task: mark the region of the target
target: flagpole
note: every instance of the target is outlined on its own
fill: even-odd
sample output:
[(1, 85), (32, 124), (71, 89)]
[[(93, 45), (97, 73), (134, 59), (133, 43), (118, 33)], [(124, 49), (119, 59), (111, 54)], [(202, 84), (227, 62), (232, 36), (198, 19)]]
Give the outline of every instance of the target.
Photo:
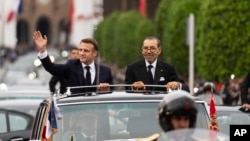
[(188, 21), (188, 37), (189, 41), (188, 39), (189, 51), (189, 89), (191, 94), (194, 95), (194, 89), (193, 91), (194, 85), (194, 35), (195, 21), (194, 17), (195, 18), (193, 13), (192, 12), (189, 16)]
[(4, 38), (5, 30), (4, 32), (5, 28), (4, 29), (5, 25), (5, 0), (1, 1), (3, 2), (2, 7), (2, 12), (1, 10), (2, 14), (2, 18), (1, 16), (2, 21), (1, 19), (2, 25), (1, 29), (2, 27), (2, 34), (1, 39), (2, 37), (1, 41), (2, 40), (0, 48), (3, 48), (4, 46)]

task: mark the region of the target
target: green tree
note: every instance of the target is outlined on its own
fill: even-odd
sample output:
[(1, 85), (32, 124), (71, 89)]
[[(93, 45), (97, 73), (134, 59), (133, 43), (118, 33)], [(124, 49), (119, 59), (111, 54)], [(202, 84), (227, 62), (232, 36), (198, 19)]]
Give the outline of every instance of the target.
[(198, 25), (200, 30), (200, 37), (198, 41), (197, 52), (197, 71), (199, 75), (207, 80), (213, 80), (217, 79), (221, 82), (229, 79), (231, 74), (235, 74), (237, 78), (245, 75), (245, 73), (249, 71), (250, 60), (245, 58), (248, 58), (250, 54), (250, 50), (248, 49), (250, 45), (250, 17), (249, 8), (250, 2), (249, 0), (233, 1), (224, 0), (220, 1), (214, 0), (209, 0), (205, 2), (204, 1), (203, 5), (201, 17), (203, 17), (200, 24)]
[(114, 31), (116, 31), (117, 26), (115, 26), (119, 17), (121, 13), (116, 11), (114, 11), (114, 12), (97, 25), (97, 30), (95, 30), (94, 36), (96, 40), (97, 40), (100, 45), (100, 54), (101, 58), (105, 61), (109, 61), (113, 60), (113, 58), (116, 53), (115, 47), (118, 46), (117, 42), (114, 41), (116, 37), (116, 35)]
[[(158, 28), (157, 33), (160, 33), (162, 37), (163, 50), (163, 54), (162, 58), (169, 63), (175, 66), (177, 72), (181, 74), (186, 76), (188, 74), (189, 54), (188, 47), (186, 43), (186, 21), (190, 13), (193, 13), (195, 16), (198, 12), (199, 13), (201, 2), (200, 0), (181, 0), (175, 1), (167, 0), (163, 0), (160, 4), (159, 8), (157, 12), (156, 20), (157, 22), (156, 23)], [(167, 12), (164, 17), (163, 14), (164, 12)], [(163, 28), (163, 32), (161, 31)]]
[(152, 24), (149, 20), (142, 16), (136, 11), (127, 11), (129, 12), (122, 13), (119, 17), (119, 21), (118, 23), (119, 27), (116, 32), (118, 32), (115, 34), (119, 35), (117, 38), (117, 42), (121, 43), (120, 44), (118, 48), (119, 56), (117, 56), (117, 63), (119, 67), (124, 67), (130, 63), (131, 63), (140, 58), (141, 58), (141, 45), (142, 39), (146, 36), (148, 36), (154, 34), (154, 29)]
[(168, 22), (171, 22), (171, 20), (169, 20), (167, 15), (169, 14), (171, 5), (173, 1), (174, 0), (161, 0), (161, 2), (160, 2), (158, 7), (156, 11), (155, 20), (156, 33), (159, 39), (162, 40), (163, 40), (163, 36), (165, 27), (166, 27)]
[(102, 54), (106, 55), (101, 57), (106, 59), (104, 60), (115, 64), (116, 64), (121, 68), (122, 68), (140, 58), (141, 58), (141, 53), (140, 46), (141, 48), (141, 43), (146, 36), (150, 36), (154, 35), (155, 31), (154, 26), (153, 28), (153, 23), (144, 17), (140, 15), (137, 11), (127, 11), (129, 12), (118, 13), (114, 13), (104, 19), (104, 21), (97, 25), (97, 31), (95, 35), (97, 39), (101, 44), (102, 42)]

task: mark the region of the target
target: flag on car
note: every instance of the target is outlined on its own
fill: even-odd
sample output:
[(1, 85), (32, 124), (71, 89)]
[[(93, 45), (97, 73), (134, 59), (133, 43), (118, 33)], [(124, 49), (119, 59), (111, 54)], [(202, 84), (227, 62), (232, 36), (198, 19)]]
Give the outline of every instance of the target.
[(217, 115), (215, 105), (214, 98), (213, 94), (211, 97), (210, 106), (210, 129), (215, 131), (219, 131), (218, 130)]
[(210, 106), (210, 127), (209, 127), (211, 131), (210, 134), (211, 139), (214, 140), (217, 138), (217, 133), (219, 129), (218, 128), (217, 115), (215, 105), (214, 98), (213, 94), (211, 97)]
[(53, 103), (54, 109), (56, 116), (56, 117), (58, 120), (62, 119), (62, 115), (60, 111), (60, 109), (57, 104), (56, 99), (55, 97), (51, 97), (53, 98)]
[(57, 121), (58, 120), (62, 119), (62, 116), (59, 108), (56, 104), (56, 100), (55, 97), (52, 96), (50, 100), (50, 105), (49, 110), (47, 114), (47, 118), (46, 123), (43, 130), (43, 136), (42, 134), (43, 141), (47, 141), (51, 139), (49, 138), (54, 134), (58, 132)]

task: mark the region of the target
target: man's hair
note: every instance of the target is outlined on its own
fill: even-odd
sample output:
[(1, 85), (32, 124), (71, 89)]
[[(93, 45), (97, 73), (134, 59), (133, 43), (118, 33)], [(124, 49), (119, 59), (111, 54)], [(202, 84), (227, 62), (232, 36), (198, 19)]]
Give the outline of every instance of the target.
[(144, 41), (147, 40), (157, 40), (157, 47), (161, 47), (161, 43), (159, 39), (157, 37), (153, 36), (149, 36), (145, 38)]
[(79, 48), (75, 46), (71, 46), (69, 50), (71, 52), (74, 50), (79, 50)]
[(80, 43), (89, 43), (93, 45), (94, 46), (94, 50), (98, 51), (99, 49), (98, 44), (96, 40), (91, 38), (84, 38), (86, 39), (82, 39)]

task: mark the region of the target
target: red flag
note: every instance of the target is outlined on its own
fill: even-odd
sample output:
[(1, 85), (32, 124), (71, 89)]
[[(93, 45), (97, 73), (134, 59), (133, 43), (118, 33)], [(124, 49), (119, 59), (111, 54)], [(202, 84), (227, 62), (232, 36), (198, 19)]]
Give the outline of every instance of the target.
[(145, 16), (146, 14), (146, 0), (139, 0), (139, 11), (141, 14), (141, 15)]
[(68, 24), (68, 30), (71, 31), (72, 30), (73, 22), (74, 8), (74, 0), (71, 0), (70, 3), (69, 13), (68, 18), (69, 23)]
[(11, 11), (10, 10), (7, 16), (7, 23), (8, 23), (14, 18), (15, 14), (14, 10), (12, 8)]
[(211, 97), (210, 106), (210, 129), (216, 131), (218, 131), (218, 129), (217, 116), (216, 111), (214, 99), (214, 96)]
[(217, 133), (219, 129), (218, 128), (217, 115), (215, 105), (214, 98), (213, 94), (211, 97), (210, 106), (210, 127), (208, 128), (214, 132), (210, 132), (210, 136), (212, 140), (215, 140), (217, 137)]

